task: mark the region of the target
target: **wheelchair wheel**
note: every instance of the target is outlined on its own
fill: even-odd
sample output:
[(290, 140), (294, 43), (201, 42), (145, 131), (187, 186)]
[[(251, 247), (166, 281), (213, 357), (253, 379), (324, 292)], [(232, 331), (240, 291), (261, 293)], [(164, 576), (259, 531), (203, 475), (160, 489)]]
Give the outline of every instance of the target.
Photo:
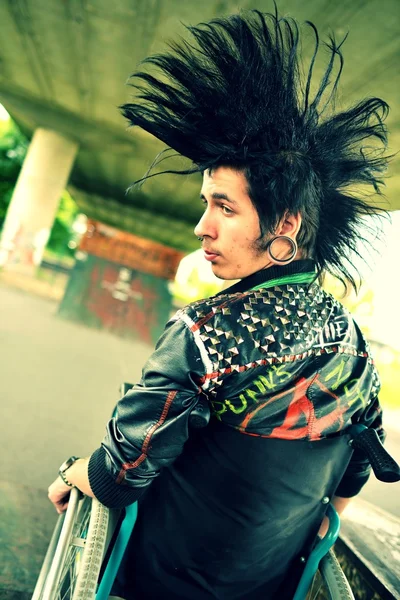
[(344, 573), (332, 549), (321, 559), (318, 571), (314, 578), (312, 585), (307, 595), (307, 600), (354, 600), (354, 596), (350, 586)]
[[(51, 542), (35, 590), (32, 600), (89, 600), (95, 597), (99, 574), (108, 539), (112, 536), (109, 530), (109, 510), (96, 500), (82, 495), (74, 488), (71, 492), (69, 504), (66, 514), (61, 516), (58, 520), (63, 521), (58, 543)], [(56, 529), (60, 530), (61, 525), (57, 524)]]

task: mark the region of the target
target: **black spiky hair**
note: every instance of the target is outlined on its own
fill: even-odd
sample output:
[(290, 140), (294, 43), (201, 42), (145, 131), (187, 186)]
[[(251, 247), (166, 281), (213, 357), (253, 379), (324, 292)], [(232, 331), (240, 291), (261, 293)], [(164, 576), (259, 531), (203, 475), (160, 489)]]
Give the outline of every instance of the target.
[[(249, 195), (259, 215), (262, 236), (273, 232), (285, 213), (302, 213), (302, 225), (297, 240), (305, 255), (315, 258), (319, 275), (327, 271), (356, 286), (351, 266), (351, 253), (360, 254), (359, 241), (362, 237), (359, 230), (366, 216), (381, 211), (366, 202), (364, 196), (354, 192), (355, 186), (372, 186), (373, 193), (381, 193), (382, 178), (388, 159), (383, 153), (388, 138), (384, 123), (389, 106), (380, 98), (368, 98), (347, 110), (333, 114), (332, 107), (343, 64), (341, 47), (332, 36), (324, 46), (328, 52), (328, 64), (315, 92), (311, 92), (313, 71), (320, 45), (317, 29), (311, 22), (305, 22), (315, 39), (314, 53), (304, 75), (300, 54), (300, 27), (292, 18), (252, 10), (187, 28), (193, 38), (170, 43), (168, 52), (147, 58), (144, 62), (157, 72), (143, 70), (132, 75), (132, 84), (136, 91), (135, 101), (120, 107), (132, 126), (140, 127), (165, 143), (169, 149), (159, 154), (151, 168), (168, 158), (170, 149), (191, 160), (193, 165), (189, 169), (161, 171), (165, 173), (188, 174), (228, 166), (243, 172), (247, 178)], [(140, 182), (155, 175), (149, 172)]]

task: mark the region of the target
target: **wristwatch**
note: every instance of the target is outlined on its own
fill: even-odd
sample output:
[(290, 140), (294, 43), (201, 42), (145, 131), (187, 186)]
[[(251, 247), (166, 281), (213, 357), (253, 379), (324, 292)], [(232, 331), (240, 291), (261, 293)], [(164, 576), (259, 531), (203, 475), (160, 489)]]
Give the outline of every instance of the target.
[(68, 481), (65, 475), (65, 472), (77, 461), (79, 457), (73, 456), (72, 456), (64, 462), (62, 464), (59, 468), (59, 475), (67, 486), (71, 487), (74, 487), (74, 485)]

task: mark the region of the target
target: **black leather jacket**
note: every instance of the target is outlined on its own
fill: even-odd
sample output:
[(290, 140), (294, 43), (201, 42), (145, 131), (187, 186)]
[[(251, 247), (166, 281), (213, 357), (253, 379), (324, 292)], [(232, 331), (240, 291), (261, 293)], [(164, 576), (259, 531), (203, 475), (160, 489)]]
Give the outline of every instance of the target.
[[(258, 598), (268, 572), (268, 591), (278, 588), (290, 562), (311, 545), (325, 510), (325, 500), (335, 494), (347, 497), (356, 495), (369, 476), (369, 467), (364, 455), (350, 453), (347, 430), (352, 421), (375, 427), (382, 434), (378, 393), (379, 381), (365, 340), (349, 313), (317, 284), (312, 260), (301, 260), (284, 267), (272, 267), (244, 279), (220, 295), (188, 305), (169, 322), (143, 372), (142, 380), (118, 404), (118, 416), (109, 422), (102, 446), (92, 455), (89, 465), (90, 484), (95, 494), (106, 506), (119, 507), (135, 501), (157, 477), (143, 503), (142, 524), (137, 526), (136, 545), (153, 544), (146, 561), (156, 574), (164, 573), (164, 585), (173, 590), (196, 580), (201, 589), (198, 596), (190, 589), (175, 598)], [(189, 429), (190, 414), (200, 398), (206, 398), (211, 410), (210, 426), (196, 432)]]

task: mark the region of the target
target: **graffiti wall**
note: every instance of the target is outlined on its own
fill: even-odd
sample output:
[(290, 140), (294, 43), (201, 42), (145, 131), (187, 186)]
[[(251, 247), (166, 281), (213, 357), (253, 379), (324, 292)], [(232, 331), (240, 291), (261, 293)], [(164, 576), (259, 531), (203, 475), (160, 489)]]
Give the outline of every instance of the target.
[(138, 338), (152, 345), (158, 338), (172, 310), (171, 296), (168, 287), (168, 281), (173, 279), (183, 253), (163, 245), (116, 229), (95, 221), (89, 221), (87, 231), (81, 241), (75, 266), (71, 274), (65, 294), (59, 308), (59, 316), (111, 331), (123, 337)]

